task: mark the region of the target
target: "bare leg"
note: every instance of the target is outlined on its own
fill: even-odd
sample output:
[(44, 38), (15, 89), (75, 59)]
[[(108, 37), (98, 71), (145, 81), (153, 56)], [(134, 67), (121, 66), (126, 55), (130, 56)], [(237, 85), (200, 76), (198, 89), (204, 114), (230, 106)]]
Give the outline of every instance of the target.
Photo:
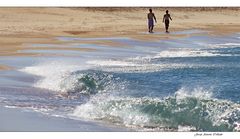
[(149, 26), (149, 33), (152, 33), (153, 29), (153, 26)]
[(153, 27), (155, 26), (152, 26), (151, 29), (151, 33), (153, 33)]
[(168, 33), (169, 23), (169, 21), (167, 20), (165, 20), (165, 25), (166, 33)]
[(166, 26), (166, 31), (168, 34), (168, 26)]

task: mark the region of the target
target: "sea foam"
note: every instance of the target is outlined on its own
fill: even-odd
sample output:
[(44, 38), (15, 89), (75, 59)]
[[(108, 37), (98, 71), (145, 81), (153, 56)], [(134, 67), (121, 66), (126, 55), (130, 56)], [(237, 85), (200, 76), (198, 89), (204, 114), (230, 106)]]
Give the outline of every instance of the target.
[(221, 100), (213, 98), (211, 91), (205, 90), (201, 88), (187, 89), (183, 87), (179, 90), (172, 96), (164, 97), (163, 99), (146, 97), (139, 98), (127, 97), (123, 97), (106, 94), (99, 94), (91, 98), (88, 102), (77, 107), (72, 115), (80, 118), (96, 120), (101, 120), (115, 123), (136, 129), (149, 131), (149, 129), (153, 130), (153, 131), (162, 129), (167, 130), (176, 130), (180, 131), (184, 130), (211, 131), (230, 131), (234, 129), (233, 122), (238, 122), (239, 120), (240, 111), (238, 110), (239, 104), (234, 103), (229, 101)]

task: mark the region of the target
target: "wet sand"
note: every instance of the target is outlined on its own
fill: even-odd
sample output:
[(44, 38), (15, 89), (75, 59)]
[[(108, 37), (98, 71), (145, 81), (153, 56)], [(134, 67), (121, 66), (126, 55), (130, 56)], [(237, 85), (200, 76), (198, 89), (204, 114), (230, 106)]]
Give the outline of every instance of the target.
[(0, 70), (8, 70), (12, 68), (9, 67), (4, 65), (0, 65)]
[(2, 107), (0, 106), (1, 117), (0, 120), (1, 124), (0, 129), (1, 132), (5, 131), (17, 132), (21, 131), (22, 132), (44, 132), (69, 131), (73, 132), (80, 131), (84, 132), (83, 131), (87, 132), (92, 131), (90, 132), (99, 131), (109, 131), (107, 132), (116, 131), (127, 131), (127, 129), (123, 129), (114, 127), (109, 128), (109, 127), (99, 124), (83, 121), (77, 120), (73, 120), (59, 117), (55, 117), (44, 115), (40, 113), (22, 111), (18, 109), (12, 108), (8, 108)]

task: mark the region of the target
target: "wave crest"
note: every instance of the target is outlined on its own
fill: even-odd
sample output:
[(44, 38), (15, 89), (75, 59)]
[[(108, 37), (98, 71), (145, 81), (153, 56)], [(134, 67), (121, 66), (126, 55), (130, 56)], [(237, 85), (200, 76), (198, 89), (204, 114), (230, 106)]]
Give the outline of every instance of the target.
[[(191, 127), (190, 130), (203, 131), (232, 131), (236, 129), (235, 125), (240, 122), (240, 105), (232, 102), (223, 100), (215, 99), (211, 98), (211, 95), (206, 91), (202, 92), (202, 89), (195, 89), (194, 88), (195, 92), (199, 92), (199, 94), (194, 93), (194, 91), (189, 93), (185, 89), (181, 88), (180, 90), (176, 92), (174, 96), (166, 97), (162, 99), (152, 98), (147, 97), (139, 98), (126, 97), (99, 95), (94, 96), (90, 101), (85, 104), (78, 106), (75, 110), (73, 114), (75, 116), (88, 119), (108, 121), (112, 123), (115, 123), (129, 127), (133, 127), (142, 130), (168, 130), (181, 131), (181, 127)], [(200, 92), (203, 94), (202, 97), (199, 97)]]
[[(67, 95), (82, 94), (86, 94), (90, 95), (99, 93), (100, 92), (102, 93), (111, 90), (118, 90), (115, 88), (124, 87), (124, 84), (118, 80), (120, 80), (120, 79), (116, 77), (115, 77), (110, 73), (92, 70), (88, 70), (86, 71), (80, 71), (74, 72), (62, 79), (62, 80), (59, 85), (62, 92), (65, 92), (69, 94)], [(116, 86), (116, 81), (119, 84), (117, 85)]]

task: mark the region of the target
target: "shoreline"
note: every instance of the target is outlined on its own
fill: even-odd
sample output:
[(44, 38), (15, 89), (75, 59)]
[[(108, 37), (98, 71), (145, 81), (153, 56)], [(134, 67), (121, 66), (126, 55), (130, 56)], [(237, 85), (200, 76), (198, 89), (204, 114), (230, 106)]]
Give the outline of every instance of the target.
[[(53, 56), (64, 56), (66, 55), (53, 54), (41, 53), (37, 53), (25, 52), (30, 50), (60, 50), (88, 52), (94, 52), (99, 50), (96, 48), (78, 48), (70, 47), (73, 43), (82, 44), (88, 44), (99, 45), (109, 47), (130, 47), (125, 44), (119, 42), (115, 42), (107, 40), (84, 40), (84, 38), (103, 38), (120, 37), (146, 41), (147, 42), (163, 40), (170, 40), (175, 39), (184, 38), (196, 35), (203, 35), (203, 34), (211, 36), (221, 36), (228, 35), (240, 32), (240, 23), (238, 28), (235, 26), (228, 26), (229, 30), (228, 32), (224, 32), (228, 28), (223, 29), (224, 31), (220, 30), (218, 31), (211, 28), (213, 30), (197, 29), (180, 29), (176, 31), (171, 34), (171, 32), (168, 34), (160, 32), (154, 32), (157, 34), (148, 34), (145, 32), (132, 32), (128, 34), (124, 33), (125, 34), (110, 34), (112, 33), (105, 34), (101, 34), (101, 32), (89, 32), (85, 34), (70, 35), (66, 35), (53, 36), (49, 35), (43, 36), (45, 35), (30, 34), (14, 35), (4, 36), (0, 35), (0, 45), (3, 47), (0, 47), (0, 57), (30, 57)], [(187, 31), (190, 30), (201, 30), (207, 32), (192, 34), (173, 34), (176, 32)], [(68, 42), (57, 39), (57, 37), (62, 37), (62, 36), (66, 37), (70, 37), (83, 38), (83, 40), (77, 40)], [(11, 70), (16, 67), (4, 64), (0, 64), (0, 71), (7, 70)], [(44, 45), (41, 47), (35, 47), (31, 45), (38, 44)], [(47, 45), (58, 45), (55, 47), (51, 47)]]

